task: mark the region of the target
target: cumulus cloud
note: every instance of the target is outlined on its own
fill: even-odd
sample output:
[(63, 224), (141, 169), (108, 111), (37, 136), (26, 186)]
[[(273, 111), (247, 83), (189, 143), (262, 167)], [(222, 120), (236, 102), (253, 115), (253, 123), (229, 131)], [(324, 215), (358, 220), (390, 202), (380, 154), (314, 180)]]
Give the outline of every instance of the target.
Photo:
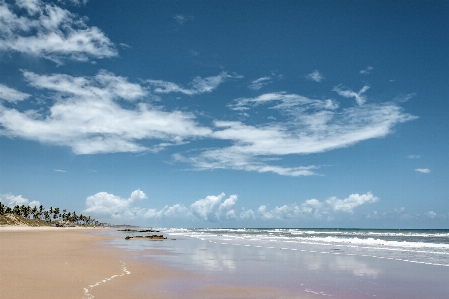
[(255, 214), (252, 209), (248, 209), (242, 208), (242, 210), (239, 217), (244, 220), (255, 220), (256, 218)]
[(418, 172), (428, 174), (432, 171), (431, 170), (426, 168), (416, 168), (415, 171)]
[[(41, 57), (51, 60), (61, 65), (65, 59), (69, 59), (79, 61), (87, 61), (92, 58), (104, 58), (117, 56), (117, 52), (113, 44), (99, 28), (95, 27), (90, 27), (85, 23), (86, 19), (78, 16), (54, 4), (46, 3), (40, 0), (26, 1), (17, 1), (13, 4), (6, 3), (4, 0), (0, 0), (0, 50), (24, 53)], [(71, 1), (75, 3), (81, 3), (85, 1)], [(22, 13), (19, 16), (17, 12), (21, 9)]]
[(0, 83), (0, 99), (3, 100), (13, 103), (27, 99), (30, 95), (26, 93), (24, 93), (9, 87)]
[(147, 199), (147, 195), (139, 189), (132, 192), (129, 198), (125, 199), (115, 195), (105, 192), (100, 192), (94, 195), (87, 197), (85, 202), (86, 208), (82, 213), (93, 215), (116, 218), (134, 219), (135, 217), (143, 215), (146, 211), (144, 209), (131, 206), (135, 203)]
[(198, 200), (190, 206), (190, 210), (195, 216), (201, 220), (210, 222), (214, 222), (222, 220), (228, 220), (236, 218), (235, 212), (233, 208), (238, 199), (237, 195), (232, 195), (227, 199), (222, 202), (222, 200), (226, 194), (222, 193), (217, 196), (210, 195), (203, 199)]
[(372, 70), (374, 70), (374, 68), (370, 66), (368, 66), (368, 67), (360, 71), (360, 74), (366, 74), (366, 75), (371, 73)]
[[(117, 76), (109, 72), (101, 71), (94, 77), (75, 77), (63, 74), (40, 75), (24, 70), (24, 76), (30, 85), (40, 90), (48, 92), (47, 96), (53, 99), (55, 103), (47, 110), (35, 110), (21, 111), (5, 107), (0, 104), (0, 123), (3, 127), (0, 134), (24, 138), (57, 145), (69, 146), (77, 154), (84, 154), (151, 151), (156, 152), (168, 146), (183, 143), (185, 138), (194, 138), (208, 135), (212, 130), (197, 125), (193, 114), (179, 111), (165, 112), (141, 101), (149, 93), (139, 84), (131, 83), (124, 77)], [(139, 142), (143, 140), (161, 141), (150, 147), (144, 146)], [(129, 103), (124, 109), (121, 104), (122, 100)]]
[(369, 203), (373, 203), (379, 200), (379, 198), (375, 196), (370, 192), (363, 194), (352, 194), (343, 200), (335, 197), (332, 197), (322, 202), (316, 199), (310, 199), (305, 201), (301, 204), (294, 204), (278, 206), (270, 210), (268, 209), (266, 205), (261, 205), (258, 209), (258, 213), (261, 219), (266, 220), (283, 220), (303, 218), (322, 219), (322, 217), (326, 215), (328, 216), (332, 213), (343, 212), (353, 214), (356, 207)]
[(5, 205), (11, 207), (11, 208), (17, 205), (21, 206), (22, 205), (35, 207), (33, 206), (40, 206), (40, 202), (38, 201), (31, 201), (21, 196), (23, 195), (18, 195), (16, 196), (9, 193), (10, 194), (0, 194), (0, 202)]
[[(85, 203), (87, 208), (82, 212), (84, 213), (108, 219), (136, 220), (153, 219), (182, 219), (192, 221), (215, 222), (234, 220), (238, 220), (234, 207), (238, 199), (237, 195), (232, 195), (225, 199), (225, 194), (213, 195), (206, 196), (204, 199), (200, 199), (194, 202), (188, 207), (182, 204), (166, 205), (162, 209), (146, 208), (139, 207), (137, 203), (147, 199), (147, 195), (139, 189), (132, 192), (130, 198), (122, 198), (119, 196), (105, 192), (100, 192), (94, 195), (87, 197)], [(240, 214), (240, 218), (250, 219), (252, 211), (248, 210)]]
[(327, 204), (332, 207), (333, 210), (338, 211), (349, 213), (353, 214), (355, 208), (366, 203), (373, 203), (379, 200), (379, 198), (375, 196), (370, 192), (361, 195), (357, 194), (351, 194), (349, 197), (342, 200), (335, 197), (332, 197), (325, 201)]
[(307, 79), (317, 82), (320, 82), (326, 78), (320, 74), (318, 70), (316, 70), (306, 76)]
[(185, 88), (175, 83), (166, 81), (158, 80), (145, 80), (149, 85), (154, 87), (154, 92), (163, 94), (170, 93), (182, 93), (188, 95), (194, 95), (211, 92), (215, 89), (228, 78), (234, 77), (223, 72), (218, 75), (204, 78), (199, 77), (195, 77), (189, 84), (189, 88)]
[(366, 101), (366, 96), (363, 95), (370, 87), (366, 85), (358, 92), (355, 92), (351, 90), (344, 90), (339, 86), (337, 86), (333, 88), (333, 91), (335, 91), (340, 95), (344, 97), (349, 98), (354, 97), (358, 105), (363, 105)]

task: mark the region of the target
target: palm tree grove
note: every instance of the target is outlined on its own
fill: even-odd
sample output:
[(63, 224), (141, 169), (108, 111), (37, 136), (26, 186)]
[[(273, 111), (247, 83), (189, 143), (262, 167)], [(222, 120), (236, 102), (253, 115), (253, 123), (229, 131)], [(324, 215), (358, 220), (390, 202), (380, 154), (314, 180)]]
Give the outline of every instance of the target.
[(45, 209), (42, 204), (39, 207), (26, 205), (16, 205), (12, 208), (0, 202), (0, 217), (3, 218), (1, 222), (7, 224), (13, 220), (20, 223), (27, 224), (42, 225), (65, 226), (92, 226), (107, 225), (97, 221), (89, 216), (81, 214), (78, 215), (75, 211), (69, 212), (65, 209), (62, 210), (57, 207), (52, 207)]

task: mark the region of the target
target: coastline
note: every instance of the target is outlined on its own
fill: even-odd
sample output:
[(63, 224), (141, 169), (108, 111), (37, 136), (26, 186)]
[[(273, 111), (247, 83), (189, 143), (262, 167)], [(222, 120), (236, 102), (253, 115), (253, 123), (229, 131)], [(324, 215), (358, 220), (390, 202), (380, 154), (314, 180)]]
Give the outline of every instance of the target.
[(164, 289), (158, 285), (167, 280), (183, 277), (183, 273), (162, 266), (156, 263), (142, 263), (141, 259), (134, 258), (133, 253), (121, 249), (108, 247), (101, 243), (112, 238), (98, 234), (89, 234), (89, 232), (100, 232), (108, 229), (90, 228), (15, 227), (0, 227), (0, 298), (28, 298), (32, 297), (36, 299), (53, 298), (83, 298), (87, 299), (98, 298), (166, 298)]
[[(203, 272), (181, 269), (170, 264), (166, 265), (153, 257), (168, 254), (156, 249), (135, 250), (111, 246), (111, 241), (117, 240), (117, 237), (107, 236), (107, 232), (115, 232), (115, 229), (72, 227), (68, 228), (13, 226), (0, 227), (0, 299), (25, 298), (45, 299), (49, 298), (80, 299), (97, 299), (150, 298), (154, 299), (183, 298), (290, 298), (289, 294), (278, 288), (250, 285), (235, 285), (221, 282), (216, 277), (212, 280)], [(153, 242), (147, 240), (129, 242)]]
[(85, 299), (148, 298), (162, 299), (169, 298), (319, 298), (326, 296), (338, 299), (385, 298), (446, 298), (448, 288), (445, 282), (449, 277), (449, 267), (363, 255), (345, 254), (346, 250), (343, 246), (333, 253), (320, 250), (304, 250), (284, 241), (259, 243), (251, 239), (245, 241), (238, 234), (233, 242), (228, 237), (201, 234), (196, 237), (182, 236), (168, 232), (166, 240), (136, 239), (132, 241), (124, 239), (128, 234), (109, 228), (93, 228), (17, 227), (0, 227), (0, 298), (81, 298)]

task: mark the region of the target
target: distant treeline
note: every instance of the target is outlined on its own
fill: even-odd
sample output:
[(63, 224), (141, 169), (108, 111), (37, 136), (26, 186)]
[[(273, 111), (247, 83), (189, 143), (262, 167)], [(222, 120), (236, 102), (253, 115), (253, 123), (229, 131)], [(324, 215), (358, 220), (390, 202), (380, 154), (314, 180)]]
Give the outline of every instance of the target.
[(100, 223), (96, 220), (88, 216), (82, 214), (78, 215), (75, 211), (73, 212), (67, 212), (66, 208), (61, 211), (58, 207), (46, 209), (41, 205), (39, 207), (35, 206), (33, 207), (26, 205), (17, 205), (12, 208), (8, 206), (4, 205), (0, 201), (0, 215), (12, 214), (30, 219), (38, 219), (43, 220), (49, 222), (59, 222), (70, 223), (78, 225), (105, 225), (102, 223)]

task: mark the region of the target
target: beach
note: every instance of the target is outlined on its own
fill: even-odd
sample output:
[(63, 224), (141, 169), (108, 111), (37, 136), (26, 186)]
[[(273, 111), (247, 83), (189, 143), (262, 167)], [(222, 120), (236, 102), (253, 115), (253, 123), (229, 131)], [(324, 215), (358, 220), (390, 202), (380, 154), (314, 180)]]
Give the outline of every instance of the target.
[[(0, 299), (23, 298), (47, 299), (52, 298), (96, 299), (133, 298), (278, 298), (284, 293), (276, 288), (225, 284), (218, 281), (204, 283), (205, 274), (163, 266), (165, 264), (147, 256), (167, 256), (167, 252), (146, 248), (137, 250), (118, 248), (110, 245), (118, 238), (107, 236), (108, 232), (115, 232), (115, 229), (32, 227), (0, 227)], [(127, 241), (139, 243), (152, 241)]]
[(0, 298), (4, 299), (19, 298), (87, 298), (165, 298), (163, 287), (157, 286), (161, 281), (182, 277), (182, 273), (162, 267), (156, 264), (146, 263), (135, 259), (132, 253), (102, 245), (109, 237), (90, 233), (99, 231), (103, 229), (75, 228), (56, 228), (2, 227), (0, 231)]
[[(293, 238), (283, 238), (268, 230), (250, 234), (246, 231), (171, 230), (161, 231), (168, 239), (160, 240), (151, 240), (140, 238), (125, 240), (126, 236), (148, 235), (144, 233), (133, 233), (101, 228), (58, 228), (0, 227), (0, 298), (81, 298), (85, 299), (116, 298), (277, 298), (291, 299), (333, 298), (340, 299), (446, 298), (448, 291), (449, 267), (440, 263), (418, 262), (401, 258), (386, 258), (371, 249), (372, 254), (359, 254), (350, 247), (339, 245), (332, 246), (293, 242)], [(436, 255), (447, 259), (444, 250)], [(276, 239), (265, 240), (262, 236), (266, 235)], [(423, 258), (417, 255), (414, 259)]]

